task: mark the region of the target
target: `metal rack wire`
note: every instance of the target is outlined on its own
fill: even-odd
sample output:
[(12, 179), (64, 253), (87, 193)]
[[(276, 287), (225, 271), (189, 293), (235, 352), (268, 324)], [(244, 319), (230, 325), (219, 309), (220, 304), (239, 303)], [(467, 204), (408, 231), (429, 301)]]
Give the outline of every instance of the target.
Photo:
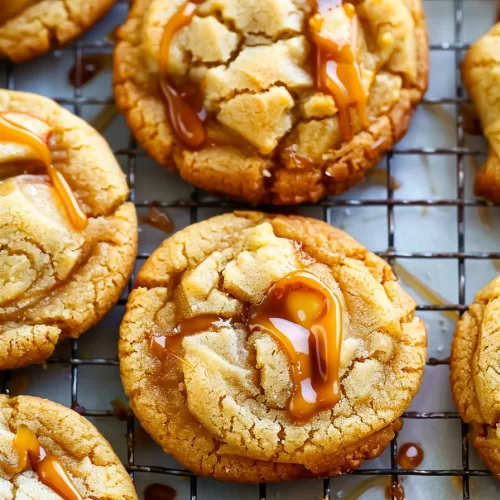
[[(328, 222), (328, 209), (332, 207), (377, 206), (387, 207), (387, 225), (388, 233), (387, 250), (377, 253), (391, 263), (395, 259), (455, 259), (458, 263), (458, 303), (446, 305), (418, 305), (417, 311), (457, 311), (460, 315), (465, 309), (465, 262), (469, 259), (500, 259), (500, 252), (465, 252), (465, 208), (487, 206), (484, 201), (465, 198), (465, 170), (464, 159), (468, 156), (483, 156), (484, 152), (465, 147), (463, 120), (459, 111), (460, 104), (467, 102), (461, 82), (460, 65), (463, 53), (468, 47), (463, 41), (463, 14), (464, 0), (451, 0), (454, 8), (454, 41), (431, 45), (431, 51), (452, 51), (455, 56), (455, 96), (433, 99), (424, 99), (423, 104), (434, 105), (450, 104), (456, 106), (456, 146), (441, 148), (419, 148), (403, 149), (397, 147), (386, 156), (387, 197), (383, 199), (360, 200), (354, 199), (326, 199), (315, 205), (323, 208), (323, 219)], [(395, 231), (394, 208), (399, 206), (448, 207), (457, 207), (457, 229), (458, 239), (456, 252), (403, 252), (395, 250)], [(428, 155), (450, 155), (456, 157), (456, 170), (457, 188), (456, 198), (435, 200), (427, 199), (412, 200), (395, 198), (393, 179), (391, 173), (394, 156), (411, 154)], [(462, 478), (462, 499), (469, 500), (469, 477), (492, 475), (488, 471), (471, 469), (469, 465), (469, 448), (467, 438), (467, 425), (462, 422), (461, 430), (462, 440), (462, 467), (457, 469), (418, 469), (406, 470), (398, 468), (397, 460), (398, 446), (397, 435), (390, 445), (390, 468), (358, 469), (351, 474), (363, 476), (391, 476), (392, 486), (397, 486), (401, 476), (444, 476)], [(198, 221), (199, 209), (212, 207), (237, 208), (245, 206), (219, 199), (203, 199), (197, 190), (187, 199), (172, 202), (150, 201), (136, 202), (136, 178), (140, 173), (136, 171), (137, 158), (145, 153), (138, 148), (134, 140), (130, 137), (127, 148), (116, 150), (114, 154), (127, 159), (127, 176), (130, 189), (130, 199), (139, 209), (154, 205), (169, 208), (189, 208), (190, 224)], [(80, 116), (84, 105), (105, 105), (113, 102), (109, 99), (83, 96), (82, 88), (83, 52), (90, 49), (95, 52), (110, 50), (114, 45), (108, 41), (88, 42), (78, 41), (62, 50), (72, 52), (76, 73), (76, 84), (72, 98), (54, 99), (61, 104), (72, 106), (75, 113)], [(127, 418), (127, 469), (133, 480), (135, 474), (152, 473), (190, 477), (190, 500), (198, 500), (197, 476), (189, 471), (136, 463), (134, 456), (135, 444), (135, 420), (130, 414)], [(80, 366), (118, 366), (118, 359), (85, 358), (80, 356), (78, 340), (72, 340), (70, 359), (50, 358), (47, 363), (70, 366), (71, 370), (71, 404), (76, 406), (78, 399), (79, 371)], [(460, 419), (457, 412), (409, 412), (403, 415), (403, 419)], [(116, 418), (115, 411), (98, 409), (82, 409), (83, 416)], [(6, 88), (15, 89), (13, 66), (9, 63), (2, 63), (6, 70)], [(323, 497), (330, 499), (333, 493), (330, 478), (323, 481)], [(4, 394), (8, 392), (9, 372), (0, 375)], [(258, 490), (259, 500), (266, 500), (266, 484), (260, 484)], [(448, 360), (428, 360), (427, 365), (448, 364)], [(140, 253), (137, 259), (142, 260), (149, 258), (149, 253)], [(128, 286), (128, 293), (132, 288), (133, 276)], [(126, 299), (120, 299), (120, 305), (126, 304)], [(127, 0), (119, 0), (119, 3), (128, 3)]]

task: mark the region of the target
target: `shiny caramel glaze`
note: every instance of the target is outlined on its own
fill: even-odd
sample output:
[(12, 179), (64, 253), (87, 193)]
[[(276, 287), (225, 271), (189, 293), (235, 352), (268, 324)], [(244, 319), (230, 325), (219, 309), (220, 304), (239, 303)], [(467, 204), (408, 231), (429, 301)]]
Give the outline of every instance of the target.
[(173, 219), (166, 213), (155, 206), (151, 206), (149, 210), (147, 215), (141, 217), (141, 222), (145, 223), (162, 231), (166, 233), (170, 233), (174, 231), (175, 225)]
[(400, 466), (404, 469), (413, 469), (418, 467), (422, 462), (424, 457), (424, 453), (421, 447), (417, 444), (410, 442), (404, 444), (399, 448), (398, 455), (398, 462)]
[(51, 455), (41, 446), (36, 437), (26, 425), (20, 425), (14, 438), (14, 447), (19, 455), (19, 463), (17, 467), (8, 466), (4, 464), (4, 468), (9, 472), (13, 474), (18, 474), (25, 470), (29, 461), (33, 469), (37, 474), (41, 482), (50, 488), (65, 500), (84, 500), (73, 484), (68, 474), (59, 460), (55, 457)]
[[(205, 141), (207, 137), (203, 123), (203, 119), (199, 117), (197, 111), (188, 100), (188, 96), (175, 86), (168, 75), (168, 64), (170, 44), (175, 34), (182, 28), (190, 23), (194, 15), (196, 7), (196, 2), (190, 1), (186, 1), (169, 20), (164, 29), (160, 46), (159, 67), (159, 76), (160, 88), (167, 104), (167, 109), (170, 123), (176, 136), (187, 146), (193, 148), (200, 147)], [(195, 99), (195, 107), (198, 107), (199, 100)]]
[(51, 154), (47, 145), (41, 138), (31, 131), (12, 121), (4, 115), (0, 114), (0, 140), (25, 145), (34, 150), (38, 158), (44, 165), (54, 187), (62, 203), (69, 220), (75, 229), (80, 231), (85, 229), (88, 224), (88, 219), (81, 209), (72, 191), (63, 175), (52, 165)]
[(289, 414), (295, 420), (307, 420), (323, 409), (329, 409), (337, 403), (341, 396), (339, 376), (340, 354), (342, 335), (342, 311), (339, 299), (314, 275), (306, 271), (294, 271), (272, 285), (261, 303), (250, 308), (248, 326), (252, 332), (259, 331), (268, 333), (282, 346), (290, 360), (292, 367), (291, 371), (294, 384), (294, 392), (289, 402)]
[[(326, 0), (313, 3), (317, 11), (309, 20), (311, 39), (315, 46), (315, 50), (312, 53), (316, 88), (324, 93), (332, 95), (339, 110), (339, 120), (343, 141), (350, 141), (353, 137), (353, 126), (351, 112), (352, 107), (356, 109), (359, 121), (362, 127), (368, 124), (366, 111), (368, 97), (363, 88), (360, 69), (354, 50), (356, 43), (355, 23), (353, 27), (352, 40), (348, 43), (341, 43), (332, 36), (321, 33), (324, 20), (323, 13), (329, 9), (338, 7), (343, 4), (341, 0)], [(356, 14), (353, 4), (345, 3), (343, 7), (347, 16), (351, 18)]]

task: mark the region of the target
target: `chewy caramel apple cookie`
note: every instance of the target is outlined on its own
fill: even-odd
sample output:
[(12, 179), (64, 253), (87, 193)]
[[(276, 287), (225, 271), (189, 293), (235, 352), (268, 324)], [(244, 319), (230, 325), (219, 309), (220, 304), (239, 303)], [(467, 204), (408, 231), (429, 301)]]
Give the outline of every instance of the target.
[(7, 500), (23, 499), (64, 500), (104, 499), (109, 500), (137, 500), (137, 496), (129, 476), (110, 445), (91, 423), (74, 411), (56, 403), (35, 397), (21, 396), (11, 399), (4, 395), (0, 395), (0, 498)]
[(224, 480), (246, 482), (275, 481), (336, 475), (357, 468), (362, 461), (379, 455), (401, 427), (400, 418), (420, 386), (426, 355), (426, 333), (424, 323), (414, 316), (415, 304), (399, 285), (389, 265), (340, 230), (320, 221), (297, 216), (276, 216), (253, 212), (240, 212), (219, 216), (183, 229), (167, 240), (153, 253), (138, 274), (135, 290), (131, 293), (120, 332), (119, 352), (122, 380), (132, 408), (142, 424), (164, 450), (195, 473)]
[(51, 355), (57, 342), (69, 337), (76, 338), (103, 317), (117, 301), (132, 272), (137, 246), (137, 222), (134, 204), (124, 202), (128, 193), (126, 180), (105, 140), (92, 127), (51, 100), (34, 94), (0, 90), (0, 369), (9, 369), (43, 361)]
[(483, 196), (493, 203), (500, 203), (500, 70), (500, 23), (498, 23), (485, 35), (472, 45), (466, 55), (463, 65), (463, 79), (469, 93), (477, 109), (485, 137), (489, 140), (489, 153), (486, 162), (476, 175), (475, 184), (476, 195)]
[(0, 0), (0, 58), (8, 58), (15, 62), (21, 62), (45, 53), (52, 49), (60, 47), (81, 35), (93, 26), (112, 6), (116, 0)]
[(469, 424), (470, 430), (469, 436), (480, 457), (497, 478), (500, 477), (500, 384), (498, 369), (500, 356), (498, 332), (500, 324), (500, 278), (499, 276), (478, 292), (473, 303), (459, 320), (452, 345), (450, 363), (452, 391), (455, 403), (462, 419)]
[(316, 0), (200, 0), (188, 2), (181, 0), (134, 0), (127, 22), (117, 32), (118, 42), (114, 56), (114, 83), (116, 99), (138, 141), (160, 163), (171, 167), (172, 154), (176, 169), (186, 180), (203, 189), (253, 203), (292, 204), (317, 200), (329, 194), (338, 194), (357, 184), (407, 130), (411, 115), (427, 86), (428, 47), (425, 23), (420, 0), (362, 0), (349, 3)]

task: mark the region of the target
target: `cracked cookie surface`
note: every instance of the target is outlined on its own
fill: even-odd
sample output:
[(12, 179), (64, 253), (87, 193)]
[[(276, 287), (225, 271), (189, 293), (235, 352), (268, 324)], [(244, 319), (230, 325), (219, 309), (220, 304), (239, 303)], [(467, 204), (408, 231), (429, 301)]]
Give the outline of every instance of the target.
[[(297, 216), (276, 216), (255, 212), (237, 212), (216, 217), (181, 230), (162, 244), (150, 257), (138, 274), (135, 288), (130, 295), (120, 333), (119, 352), (122, 380), (132, 408), (144, 427), (167, 453), (196, 473), (230, 481), (251, 482), (286, 480), (337, 475), (358, 467), (362, 460), (378, 456), (402, 425), (399, 418), (409, 405), (421, 382), (426, 354), (426, 335), (424, 323), (414, 316), (415, 303), (401, 288), (389, 266), (346, 234), (321, 221)], [(293, 389), (289, 360), (274, 338), (261, 332), (251, 332), (243, 319), (248, 306), (258, 303), (273, 283), (297, 269), (315, 274), (335, 295), (342, 305), (344, 322), (340, 361), (341, 398), (333, 408), (321, 411), (309, 420), (300, 424), (290, 418), (286, 405)], [(177, 325), (187, 319), (209, 314), (220, 318), (195, 334), (182, 338), (182, 356), (162, 358), (151, 349), (152, 336), (173, 335)]]
[(496, 477), (500, 477), (500, 386), (498, 370), (500, 359), (498, 332), (500, 324), (500, 278), (499, 276), (478, 292), (473, 303), (459, 320), (452, 345), (450, 363), (452, 391), (455, 403), (462, 419), (470, 426), (470, 438), (479, 455), (488, 468), (494, 473)]
[(475, 191), (477, 195), (482, 196), (495, 203), (500, 203), (500, 23), (497, 23), (491, 30), (476, 42), (472, 46), (467, 53), (463, 63), (463, 76), (464, 82), (478, 112), (485, 137), (489, 140), (489, 152), (486, 162), (476, 175), (475, 184)]
[(61, 462), (76, 488), (84, 499), (109, 500), (138, 500), (135, 490), (128, 474), (109, 444), (90, 422), (72, 410), (51, 401), (35, 397), (21, 396), (11, 399), (5, 395), (0, 395), (0, 497), (4, 500), (61, 500), (60, 496), (40, 481), (37, 474), (30, 468), (21, 473), (13, 474), (4, 465), (16, 466), (19, 460), (18, 455), (13, 446), (13, 440), (16, 432), (23, 423), (36, 435), (41, 446)]
[(114, 86), (117, 103), (139, 142), (159, 163), (176, 169), (183, 178), (198, 187), (233, 198), (255, 203), (292, 204), (316, 201), (327, 195), (340, 193), (357, 184), (407, 130), (411, 115), (427, 86), (428, 47), (425, 22), (420, 0), (363, 0), (355, 3), (355, 13), (350, 19), (341, 6), (325, 13), (323, 32), (345, 44), (346, 37), (357, 36), (355, 49), (364, 91), (369, 94), (367, 110), (368, 126), (361, 127), (359, 118), (352, 112), (354, 138), (343, 141), (339, 119), (339, 110), (333, 98), (316, 90), (312, 70), (312, 43), (308, 34), (313, 2), (306, 0), (246, 0), (236, 4), (222, 0), (208, 0), (198, 3), (191, 23), (177, 32), (173, 37), (168, 56), (168, 76), (182, 87), (187, 81), (199, 85), (204, 95), (204, 106), (209, 115), (204, 124), (209, 140), (198, 150), (187, 149), (173, 132), (158, 83), (160, 44), (164, 27), (184, 3), (180, 0), (134, 0), (126, 23), (117, 32), (118, 41), (114, 55)]
[[(88, 221), (88, 226), (82, 231), (76, 231), (68, 219), (60, 199), (44, 170), (31, 170), (29, 161), (0, 163), (0, 369), (10, 369), (41, 362), (51, 355), (57, 343), (66, 338), (76, 338), (100, 320), (116, 303), (132, 272), (137, 248), (137, 221), (134, 204), (124, 202), (129, 192), (125, 178), (105, 139), (85, 122), (49, 99), (33, 94), (0, 90), (0, 112), (28, 113), (47, 123), (52, 129), (49, 145), (54, 165), (64, 175)], [(14, 147), (11, 152), (29, 158), (30, 152)]]
[(86, 32), (111, 8), (115, 0), (3, 0), (0, 12), (0, 58), (8, 58), (15, 62), (22, 62), (45, 53), (52, 49), (59, 48)]

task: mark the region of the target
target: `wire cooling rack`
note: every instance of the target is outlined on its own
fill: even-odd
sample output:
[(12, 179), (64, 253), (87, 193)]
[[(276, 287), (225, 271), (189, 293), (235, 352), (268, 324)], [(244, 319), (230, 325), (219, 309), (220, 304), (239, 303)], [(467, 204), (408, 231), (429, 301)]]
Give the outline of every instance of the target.
[[(479, 157), (478, 162), (484, 161), (484, 148), (474, 149), (466, 146), (463, 120), (459, 108), (468, 101), (461, 82), (460, 64), (468, 44), (464, 42), (464, 6), (469, 0), (445, 0), (452, 5), (453, 19), (453, 34), (451, 40), (431, 44), (431, 53), (446, 52), (454, 55), (454, 94), (436, 98), (425, 97), (423, 105), (449, 105), (455, 108), (454, 127), (456, 145), (444, 147), (405, 148), (400, 145), (388, 154), (383, 163), (387, 186), (384, 196), (371, 199), (354, 199), (348, 194), (346, 198), (330, 198), (304, 208), (314, 208), (328, 223), (332, 220), (328, 210), (334, 207), (381, 207), (386, 209), (387, 237), (386, 250), (377, 253), (391, 263), (398, 259), (422, 259), (451, 260), (457, 262), (458, 302), (450, 304), (420, 304), (417, 311), (452, 312), (460, 314), (466, 309), (466, 262), (470, 260), (489, 260), (500, 259), (500, 252), (465, 251), (466, 217), (465, 212), (468, 207), (486, 207), (486, 202), (467, 197), (465, 188), (466, 170), (465, 162), (468, 157)], [(396, 235), (395, 210), (399, 207), (417, 206), (425, 210), (430, 207), (456, 207), (456, 251), (416, 252), (398, 251), (395, 242)], [(456, 195), (450, 198), (438, 199), (422, 199), (396, 198), (396, 188), (393, 176), (395, 158), (404, 155), (418, 155), (422, 158), (433, 156), (454, 158), (456, 177)], [(245, 206), (206, 195), (194, 189), (189, 196), (179, 200), (136, 201), (136, 185), (142, 174), (136, 163), (145, 154), (130, 136), (127, 147), (114, 150), (126, 171), (130, 190), (130, 199), (140, 211), (154, 205), (170, 209), (182, 209), (188, 212), (189, 223), (198, 222), (201, 209), (217, 209), (228, 210)], [(437, 468), (405, 470), (398, 467), (398, 438), (393, 439), (390, 446), (390, 466), (359, 469), (351, 473), (356, 476), (388, 476), (394, 488), (406, 476), (441, 476), (458, 478), (460, 491), (456, 498), (470, 499), (470, 478), (476, 476), (491, 476), (490, 471), (470, 466), (467, 426), (461, 422), (461, 467), (450, 469)], [(86, 52), (98, 53), (111, 52), (113, 43), (104, 39), (87, 41), (85, 38), (61, 50), (62, 57), (70, 59), (76, 71), (73, 95), (62, 97), (52, 96), (55, 100), (80, 116), (84, 116), (84, 107), (90, 105), (105, 106), (113, 103), (112, 97), (100, 97), (97, 93), (88, 96), (82, 85), (83, 57)], [(181, 476), (189, 479), (189, 499), (196, 500), (201, 497), (198, 491), (199, 477), (181, 468), (165, 467), (139, 461), (135, 458), (137, 422), (129, 412), (126, 417), (126, 467), (133, 480), (143, 473), (154, 473), (164, 477)], [(70, 402), (73, 407), (78, 406), (80, 372), (83, 367), (118, 366), (117, 358), (83, 357), (78, 340), (72, 340), (69, 357), (56, 356), (48, 360), (48, 365), (67, 366), (70, 370)], [(436, 420), (461, 421), (456, 411), (408, 411), (402, 416), (406, 420)], [(116, 419), (116, 412), (109, 409), (89, 409), (80, 407), (79, 411), (87, 417)], [(5, 87), (18, 90), (15, 65), (4, 62)], [(340, 498), (333, 479), (324, 479), (322, 486), (323, 498)], [(268, 497), (266, 483), (255, 489), (255, 497), (264, 500)], [(2, 387), (7, 394), (12, 373), (2, 373)], [(429, 358), (427, 365), (447, 365), (448, 359)], [(150, 252), (139, 251), (138, 265), (150, 256)], [(432, 0), (426, 1), (427, 17), (432, 16)], [(126, 9), (127, 1), (119, 0), (118, 5)], [(477, 5), (491, 4), (495, 0), (484, 0)], [(124, 306), (127, 300), (125, 295), (118, 304)], [(127, 291), (132, 290), (133, 276)], [(273, 210), (273, 206), (262, 209)]]

